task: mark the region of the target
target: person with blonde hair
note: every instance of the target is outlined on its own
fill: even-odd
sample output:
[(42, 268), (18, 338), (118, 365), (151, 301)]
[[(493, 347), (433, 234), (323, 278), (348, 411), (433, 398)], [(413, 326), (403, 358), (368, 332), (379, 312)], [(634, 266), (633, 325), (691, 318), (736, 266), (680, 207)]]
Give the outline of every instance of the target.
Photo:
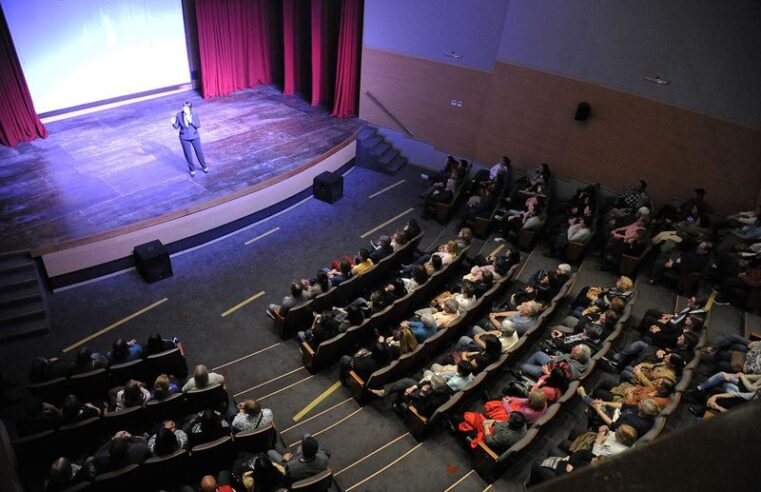
[(178, 393), (180, 389), (176, 381), (166, 374), (160, 374), (155, 380), (151, 397), (152, 400), (162, 400), (173, 394)]
[(231, 426), (234, 432), (248, 431), (260, 428), (266, 427), (273, 423), (273, 415), (271, 410), (266, 408), (262, 408), (257, 400), (250, 398), (238, 403), (238, 412), (233, 419)]

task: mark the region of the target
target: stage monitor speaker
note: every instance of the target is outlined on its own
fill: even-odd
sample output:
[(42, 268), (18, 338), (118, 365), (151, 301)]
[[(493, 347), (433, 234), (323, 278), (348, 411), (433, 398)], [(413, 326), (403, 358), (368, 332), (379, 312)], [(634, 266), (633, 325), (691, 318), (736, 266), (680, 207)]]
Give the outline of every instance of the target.
[(575, 115), (575, 120), (580, 121), (586, 121), (589, 116), (591, 108), (588, 102), (581, 102), (578, 106)]
[(319, 200), (329, 203), (333, 203), (342, 197), (343, 193), (343, 176), (335, 173), (326, 171), (315, 177), (313, 183), (313, 195)]
[(159, 240), (155, 240), (135, 247), (133, 253), (137, 270), (149, 284), (171, 276), (172, 272), (170, 257), (164, 245)]

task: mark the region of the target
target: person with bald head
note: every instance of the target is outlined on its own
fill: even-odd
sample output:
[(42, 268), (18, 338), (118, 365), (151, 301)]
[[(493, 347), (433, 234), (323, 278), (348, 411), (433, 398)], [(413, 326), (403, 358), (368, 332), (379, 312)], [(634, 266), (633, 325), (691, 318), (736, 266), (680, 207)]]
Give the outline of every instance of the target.
[(202, 478), (200, 485), (200, 492), (236, 492), (232, 485), (232, 476), (229, 471), (222, 470), (216, 478), (211, 475), (207, 475)]

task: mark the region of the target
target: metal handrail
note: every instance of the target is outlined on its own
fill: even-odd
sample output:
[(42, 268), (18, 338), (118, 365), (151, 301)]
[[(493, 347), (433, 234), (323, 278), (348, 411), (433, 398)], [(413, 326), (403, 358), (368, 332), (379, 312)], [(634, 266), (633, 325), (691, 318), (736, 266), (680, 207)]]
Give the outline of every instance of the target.
[(368, 91), (366, 91), (366, 95), (375, 103), (395, 122), (411, 137), (415, 137), (414, 133), (405, 125), (392, 113), (386, 108), (384, 104), (379, 101), (378, 98)]

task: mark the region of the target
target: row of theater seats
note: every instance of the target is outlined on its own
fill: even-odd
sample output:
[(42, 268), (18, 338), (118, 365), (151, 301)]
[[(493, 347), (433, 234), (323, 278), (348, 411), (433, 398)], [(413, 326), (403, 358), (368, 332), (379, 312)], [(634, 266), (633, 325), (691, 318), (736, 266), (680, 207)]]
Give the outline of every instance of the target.
[(307, 341), (301, 343), (302, 360), (306, 368), (312, 372), (316, 372), (336, 361), (341, 355), (353, 353), (356, 348), (367, 345), (376, 328), (380, 328), (393, 325), (411, 314), (413, 306), (419, 306), (424, 299), (428, 300), (438, 294), (445, 284), (460, 267), (469, 250), (469, 246), (462, 250), (455, 260), (430, 276), (426, 283), (396, 301), (382, 311), (376, 313), (358, 326), (349, 328), (346, 332), (323, 342), (314, 347)]
[(311, 300), (300, 304), (288, 310), (284, 317), (275, 313), (275, 327), (282, 339), (292, 338), (298, 331), (306, 329), (311, 322), (313, 313), (335, 306), (344, 305), (357, 297), (361, 292), (383, 280), (393, 271), (397, 270), (401, 265), (413, 255), (423, 236), (422, 232), (392, 254), (384, 258), (376, 265), (361, 275), (354, 276)]
[(152, 383), (158, 375), (163, 374), (173, 375), (178, 378), (186, 378), (188, 371), (185, 357), (180, 347), (175, 347), (169, 350), (132, 361), (66, 377), (62, 377), (31, 385), (27, 387), (30, 392), (44, 401), (54, 404), (59, 405), (68, 394), (74, 394), (78, 396), (84, 401), (89, 401), (94, 398), (100, 398), (112, 388), (122, 385), (131, 379)]
[(426, 419), (415, 411), (413, 406), (406, 413), (406, 420), (413, 434), (419, 439), (425, 437), (435, 423), (445, 415), (453, 413), (454, 409), (461, 408), (464, 402), (471, 400), (474, 395), (484, 390), (486, 385), (501, 374), (504, 368), (537, 339), (538, 335), (547, 325), (548, 321), (556, 311), (559, 304), (568, 294), (575, 282), (576, 274), (573, 274), (565, 283), (547, 307), (537, 319), (536, 323), (521, 337), (517, 343), (513, 346), (496, 361), (487, 367), (467, 386), (461, 391), (455, 394), (445, 403), (440, 406), (432, 415), (430, 419)]
[[(464, 325), (465, 320), (473, 322), (472, 310), (461, 314), (453, 324), (446, 328), (439, 329), (436, 334), (428, 338), (417, 346), (415, 350), (402, 356), (370, 375), (366, 381), (354, 371), (350, 371), (350, 376), (347, 380), (348, 387), (355, 400), (362, 405), (366, 403), (370, 395), (368, 388), (379, 388), (386, 384), (404, 376), (427, 361), (439, 348), (457, 334)], [(433, 276), (420, 290), (426, 288), (426, 295), (417, 298), (423, 303), (413, 304), (407, 304), (407, 310), (401, 313), (411, 316), (416, 308), (428, 307), (430, 300), (436, 297), (440, 292), (446, 277), (441, 277), (443, 281), (428, 285), (437, 277)], [(458, 268), (468, 251), (466, 247), (456, 259), (446, 269), (436, 273), (444, 275), (447, 271), (453, 274)], [(502, 280), (510, 279), (508, 275), (496, 282), (492, 289), (497, 288)]]

